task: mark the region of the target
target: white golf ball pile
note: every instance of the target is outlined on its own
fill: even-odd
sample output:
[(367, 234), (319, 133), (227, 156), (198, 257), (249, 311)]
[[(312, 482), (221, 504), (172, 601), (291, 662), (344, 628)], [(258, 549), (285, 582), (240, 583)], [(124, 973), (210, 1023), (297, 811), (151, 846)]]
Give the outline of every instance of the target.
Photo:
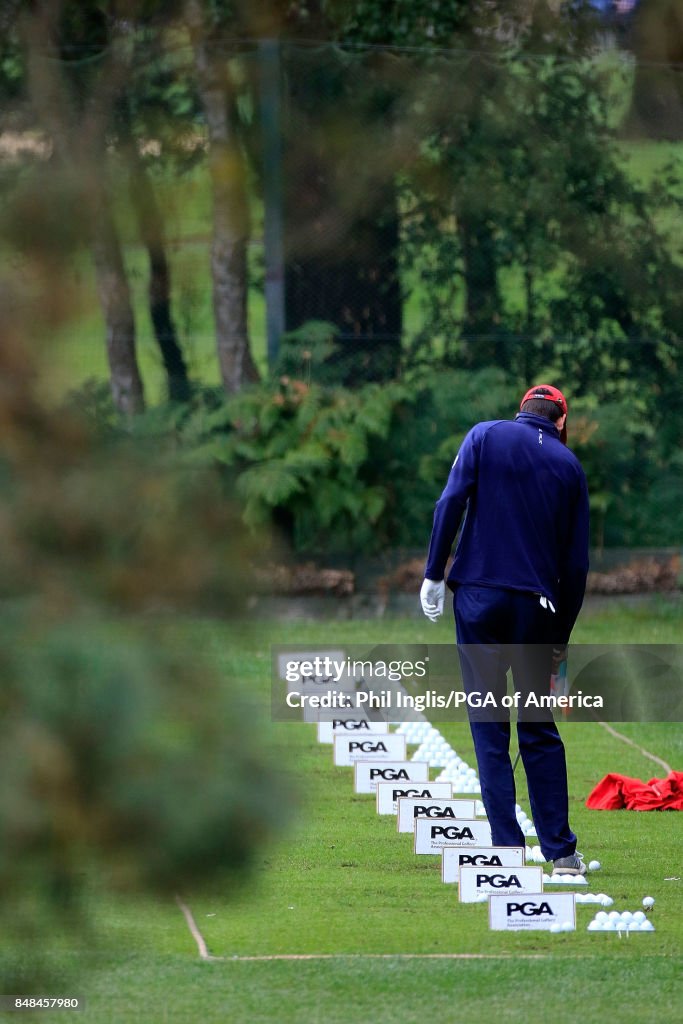
[[(457, 754), (437, 729), (430, 728), (420, 743), (411, 760), (416, 761), (427, 761), (431, 767), (445, 767), (449, 761), (457, 758)], [(411, 742), (407, 735), (406, 736), (407, 742)]]
[(577, 903), (591, 904), (589, 903), (599, 904), (603, 907), (608, 907), (613, 905), (614, 901), (611, 897), (603, 893), (594, 894), (592, 893), (577, 893), (575, 896), (575, 902)]
[(587, 931), (628, 932), (636, 932), (655, 931), (654, 926), (643, 911), (639, 910), (632, 912), (627, 910), (622, 912), (612, 911), (608, 913), (603, 910), (597, 913), (587, 927)]
[(462, 793), (477, 794), (481, 792), (481, 788), (476, 771), (454, 752), (454, 756), (448, 758), (443, 770), (437, 778), (437, 781), (447, 781), (452, 783), (454, 793)]
[(537, 833), (532, 821), (523, 810), (520, 805), (516, 805), (516, 812), (517, 820), (524, 835), (528, 837), (536, 837)]
[(525, 851), (525, 862), (528, 864), (543, 864), (547, 862), (541, 851), (540, 846), (535, 845), (533, 846), (526, 846)]
[(574, 925), (571, 921), (567, 921), (562, 923), (556, 922), (551, 925), (549, 929), (550, 933), (570, 932), (574, 931)]
[(428, 721), (423, 720), (421, 721), (410, 721), (401, 723), (396, 730), (397, 734), (406, 736), (406, 743), (413, 745), (422, 743), (430, 732), (432, 727)]

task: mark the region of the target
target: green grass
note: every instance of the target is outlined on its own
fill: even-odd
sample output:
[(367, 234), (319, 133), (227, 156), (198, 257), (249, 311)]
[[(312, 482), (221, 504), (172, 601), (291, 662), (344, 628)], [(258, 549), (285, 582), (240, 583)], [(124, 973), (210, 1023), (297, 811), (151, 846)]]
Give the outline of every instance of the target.
[[(97, 901), (97, 918), (108, 943), (105, 958), (86, 971), (89, 958), (84, 954), (80, 991), (90, 1005), (84, 1019), (97, 1022), (172, 1021), (375, 1024), (474, 1019), (516, 1022), (541, 1012), (556, 1024), (603, 1021), (614, 1012), (626, 1024), (678, 1020), (681, 1006), (676, 983), (683, 933), (683, 892), (680, 881), (665, 880), (681, 873), (679, 815), (588, 811), (584, 805), (586, 794), (607, 771), (618, 771), (645, 778), (660, 773), (655, 765), (595, 724), (562, 725), (568, 753), (572, 822), (586, 857), (602, 860), (603, 870), (592, 877), (591, 891), (607, 891), (620, 909), (635, 909), (646, 894), (655, 896), (655, 933), (620, 939), (615, 935), (586, 933), (585, 927), (597, 908), (579, 906), (577, 933), (559, 935), (490, 933), (482, 905), (458, 906), (454, 887), (441, 884), (437, 858), (413, 856), (408, 836), (396, 834), (393, 819), (376, 816), (373, 798), (353, 794), (350, 769), (333, 768), (331, 748), (317, 744), (313, 725), (279, 723), (270, 726), (270, 742), (299, 792), (302, 806), (287, 833), (257, 856), (250, 880), (235, 888), (213, 883), (184, 894), (212, 953), (225, 962), (198, 963), (195, 945), (175, 904), (103, 895)], [(227, 675), (239, 675), (268, 705), (270, 642), (316, 644), (451, 639), (450, 625), (415, 621), (245, 625), (237, 638), (228, 627), (196, 626), (195, 641), (217, 652)], [(596, 615), (584, 615), (576, 639), (604, 642), (653, 642), (680, 634), (680, 605), (663, 599), (632, 606), (614, 602)], [(617, 726), (679, 768), (682, 751), (679, 725)], [(467, 725), (452, 722), (439, 727), (464, 758), (475, 763)], [(244, 961), (234, 957), (323, 953), (332, 959), (291, 961)], [(404, 954), (479, 954), (483, 959), (401, 959)], [(528, 808), (527, 794), (522, 784), (519, 799)]]
[[(677, 1019), (680, 975), (670, 958), (650, 956), (644, 962), (638, 957), (621, 955), (627, 944), (624, 940), (609, 956), (576, 956), (568, 963), (560, 956), (524, 961), (512, 958), (481, 961), (420, 961), (341, 959), (318, 962), (191, 964), (172, 956), (159, 957), (157, 973), (151, 978), (139, 958), (130, 957), (109, 972), (99, 1000), (90, 999), (91, 1010), (83, 1019), (115, 1023), (134, 1020), (226, 1022), (235, 1024), (412, 1024), (474, 1020), (518, 1024), (541, 1017), (562, 1024), (574, 1024), (577, 1020), (590, 1024), (609, 1020), (618, 1008), (618, 1020), (627, 1024), (649, 1024)], [(568, 937), (557, 942), (562, 954), (567, 954)]]

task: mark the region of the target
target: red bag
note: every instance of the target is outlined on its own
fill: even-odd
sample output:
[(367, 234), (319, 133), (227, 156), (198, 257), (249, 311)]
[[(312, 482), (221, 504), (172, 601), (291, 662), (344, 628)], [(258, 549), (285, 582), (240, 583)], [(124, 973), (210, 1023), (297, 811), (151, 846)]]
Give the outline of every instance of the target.
[(613, 810), (617, 809), (638, 810), (683, 810), (683, 772), (671, 771), (665, 779), (653, 778), (647, 782), (615, 773), (611, 773), (605, 776), (590, 793), (586, 801), (586, 806), (593, 809)]

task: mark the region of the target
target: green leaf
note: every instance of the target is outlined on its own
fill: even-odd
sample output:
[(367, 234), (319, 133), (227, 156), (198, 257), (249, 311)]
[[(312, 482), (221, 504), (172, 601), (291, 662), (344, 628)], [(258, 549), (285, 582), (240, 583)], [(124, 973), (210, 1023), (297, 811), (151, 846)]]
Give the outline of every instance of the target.
[(260, 463), (246, 470), (238, 476), (237, 487), (238, 494), (249, 501), (257, 501), (274, 508), (283, 503), (294, 494), (302, 490), (303, 485), (297, 472), (280, 460), (275, 460), (268, 462)]

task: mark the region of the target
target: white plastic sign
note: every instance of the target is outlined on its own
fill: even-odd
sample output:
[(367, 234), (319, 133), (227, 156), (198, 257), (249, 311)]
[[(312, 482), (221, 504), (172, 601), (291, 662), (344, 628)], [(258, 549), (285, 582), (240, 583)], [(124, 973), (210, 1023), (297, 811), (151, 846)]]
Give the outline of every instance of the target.
[(505, 868), (480, 866), (472, 867), (462, 866), (460, 870), (459, 883), (459, 901), (465, 903), (477, 902), (481, 895), (508, 893), (515, 896), (528, 893), (537, 893), (543, 890), (542, 867), (526, 866)]
[(429, 783), (429, 762), (423, 762), (400, 760), (402, 761), (356, 761), (354, 765), (355, 774), (354, 787), (356, 793), (374, 794), (378, 785), (385, 782), (400, 786), (412, 783)]
[(405, 736), (395, 734), (390, 734), (374, 736), (352, 735), (334, 735), (334, 765), (339, 766), (352, 766), (355, 761), (392, 760), (405, 760), (406, 754), (406, 743)]
[(447, 799), (451, 797), (452, 787), (450, 782), (434, 782), (419, 784), (412, 784), (408, 782), (382, 781), (376, 784), (377, 804), (377, 812), (382, 815), (397, 814), (398, 810), (397, 801), (403, 798), (417, 798), (421, 800)]
[(416, 819), (426, 818), (437, 819), (448, 818), (452, 820), (463, 819), (471, 819), (475, 817), (475, 801), (463, 799), (430, 800), (410, 797), (412, 798), (400, 798), (398, 802), (397, 823), (397, 832), (414, 832)]
[(524, 865), (525, 857), (525, 850), (521, 847), (473, 847), (469, 848), (445, 847), (443, 851), (442, 862), (442, 881), (449, 884), (458, 883), (460, 867), (464, 866), (516, 867)]
[(279, 678), (287, 683), (288, 692), (309, 692), (318, 690), (324, 693), (330, 692), (355, 690), (355, 680), (347, 668), (347, 658), (344, 650), (331, 650), (299, 651), (277, 654), (277, 670)]
[(481, 819), (461, 819), (454, 821), (448, 818), (437, 819), (423, 818), (418, 818), (415, 823), (415, 830), (414, 853), (419, 854), (432, 854), (441, 855), (443, 847), (452, 846), (460, 847), (473, 846), (491, 846), (491, 829), (489, 823)]
[(519, 930), (550, 930), (553, 925), (559, 925), (561, 930), (576, 930), (575, 893), (545, 893), (539, 892), (535, 894), (526, 894), (518, 896), (504, 895), (489, 895), (489, 927), (494, 930), (514, 931)]
[(318, 721), (317, 730), (317, 738), (320, 743), (332, 744), (336, 734), (360, 736), (386, 734), (390, 731), (387, 721), (372, 721), (353, 712), (346, 714), (342, 712), (329, 721)]

